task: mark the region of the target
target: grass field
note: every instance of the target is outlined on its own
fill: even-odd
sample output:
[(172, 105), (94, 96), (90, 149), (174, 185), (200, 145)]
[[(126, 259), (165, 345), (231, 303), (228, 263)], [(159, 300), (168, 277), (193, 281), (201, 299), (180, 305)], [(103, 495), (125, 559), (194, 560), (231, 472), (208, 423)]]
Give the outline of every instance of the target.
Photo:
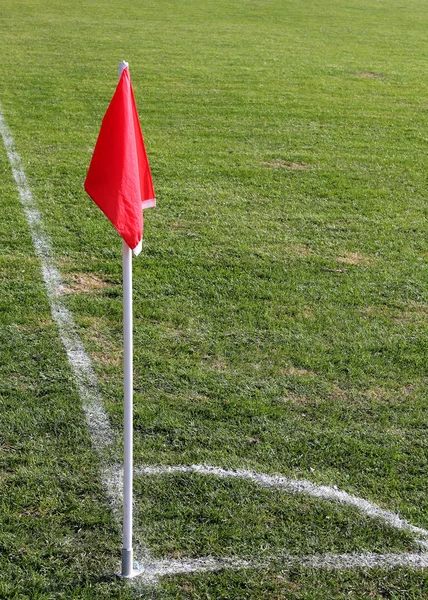
[(116, 85), (118, 61), (128, 60), (154, 180), (158, 209), (147, 211), (143, 252), (134, 262), (135, 366), (135, 462), (139, 466), (204, 464), (300, 479), (340, 489), (396, 513), (417, 527), (428, 528), (427, 451), (428, 210), (427, 206), (428, 76), (427, 68), (428, 14), (423, 0), (390, 1), (204, 0), (134, 0), (128, 7), (119, 1), (2, 0), (0, 11), (0, 109), (10, 129), (53, 250), (52, 258), (64, 280), (62, 300), (71, 312), (96, 373), (103, 401), (118, 441), (108, 458), (95, 452), (87, 428), (81, 400), (55, 321), (5, 148), (0, 143), (0, 325), (1, 478), (0, 597), (7, 599), (99, 598), (226, 599), (422, 599), (428, 597), (427, 571), (407, 568), (323, 569), (281, 563), (281, 556), (419, 552), (415, 536), (343, 506), (319, 498), (258, 487), (249, 481), (183, 473), (136, 477), (136, 537), (156, 560), (207, 557), (267, 560), (267, 567), (161, 577), (157, 586), (128, 585), (113, 578), (120, 560), (120, 531), (103, 488), (102, 465), (120, 460), (122, 423), (121, 336), (121, 239), (83, 190), (83, 183), (103, 115)]

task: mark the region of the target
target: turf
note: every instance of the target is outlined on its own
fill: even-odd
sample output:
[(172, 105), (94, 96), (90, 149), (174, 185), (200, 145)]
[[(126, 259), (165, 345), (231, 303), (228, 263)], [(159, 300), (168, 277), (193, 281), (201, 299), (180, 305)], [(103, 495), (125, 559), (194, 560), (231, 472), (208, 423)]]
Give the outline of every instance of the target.
[[(144, 250), (135, 264), (135, 443), (137, 464), (206, 464), (276, 473), (338, 487), (397, 512), (413, 524), (427, 528), (427, 269), (426, 136), (428, 116), (425, 54), (427, 18), (424, 2), (317, 2), (236, 0), (232, 2), (137, 0), (125, 9), (120, 2), (3, 1), (0, 16), (1, 80), (0, 105), (14, 137), (65, 282), (65, 297), (94, 365), (114, 431), (121, 431), (121, 245), (113, 229), (83, 192), (83, 182), (102, 117), (115, 87), (117, 62), (128, 59), (155, 184), (159, 209), (147, 211)], [(49, 308), (40, 271), (3, 147), (0, 151), (2, 216), (0, 265), (1, 285), (2, 518), (0, 594), (7, 598), (125, 598), (140, 594), (110, 577), (119, 559), (119, 535), (102, 489), (97, 460), (91, 448), (78, 395)], [(254, 489), (251, 485), (184, 476), (137, 480), (138, 530), (157, 556), (245, 555), (281, 552), (369, 551), (412, 548), (412, 539), (324, 502)], [(426, 575), (408, 570), (334, 572), (284, 571), (279, 563), (268, 572), (224, 572), (164, 578), (159, 589), (143, 592), (166, 598), (425, 598), (427, 591)]]

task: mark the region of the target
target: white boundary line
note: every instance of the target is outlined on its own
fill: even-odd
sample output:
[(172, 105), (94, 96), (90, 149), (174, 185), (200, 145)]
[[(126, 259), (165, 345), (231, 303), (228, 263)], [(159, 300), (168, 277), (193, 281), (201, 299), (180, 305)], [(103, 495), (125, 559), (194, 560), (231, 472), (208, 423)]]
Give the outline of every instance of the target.
[(205, 557), (193, 559), (173, 560), (162, 560), (155, 562), (148, 562), (143, 565), (144, 569), (139, 581), (144, 585), (156, 583), (160, 577), (191, 573), (212, 572), (227, 569), (239, 570), (248, 569), (266, 569), (275, 565), (281, 569), (297, 567), (301, 568), (334, 570), (371, 569), (376, 568), (388, 570), (400, 567), (405, 567), (415, 569), (423, 569), (428, 568), (428, 553), (389, 553), (385, 554), (369, 553), (359, 554), (335, 554), (296, 556), (290, 555), (279, 555), (263, 560), (247, 560), (236, 558), (223, 558)]
[(73, 317), (61, 297), (61, 278), (52, 258), (53, 254), (50, 242), (44, 230), (41, 217), (29, 187), (20, 157), (16, 150), (13, 138), (0, 109), (0, 131), (8, 158), (11, 164), (12, 172), (29, 227), (34, 247), (41, 264), (43, 277), (47, 291), (53, 318), (57, 324), (60, 336), (68, 357), (82, 402), (93, 446), (98, 453), (106, 449), (112, 444), (114, 437), (97, 385), (95, 374), (92, 367), (90, 358), (85, 351), (76, 329)]
[[(50, 241), (44, 230), (42, 220), (28, 184), (20, 157), (16, 150), (12, 134), (5, 121), (0, 107), (0, 132), (29, 227), (35, 251), (40, 261), (53, 317), (57, 325), (75, 380), (81, 398), (92, 443), (102, 462), (104, 484), (116, 518), (120, 517), (119, 498), (122, 482), (119, 469), (108, 464), (103, 457), (114, 441), (114, 435), (98, 389), (96, 378), (90, 359), (85, 350), (76, 329), (73, 317), (61, 297), (61, 277), (54, 263)], [(406, 566), (417, 568), (428, 568), (428, 553), (386, 554), (382, 555), (371, 553), (366, 554), (295, 556), (286, 555), (274, 557), (267, 561), (207, 557), (185, 560), (168, 560), (152, 561), (145, 549), (139, 549), (141, 564), (144, 571), (141, 581), (148, 583), (156, 581), (160, 576), (225, 569), (261, 568), (278, 561), (284, 566), (298, 566), (315, 568), (341, 569)], [(331, 487), (317, 485), (305, 480), (292, 480), (279, 476), (273, 476), (242, 470), (233, 471), (205, 465), (187, 466), (145, 466), (136, 470), (136, 475), (162, 475), (170, 473), (192, 473), (221, 477), (244, 478), (264, 487), (282, 489), (290, 493), (306, 493), (316, 497), (353, 506), (366, 514), (398, 529), (406, 529), (413, 532), (422, 548), (427, 549), (428, 531), (414, 526), (390, 511), (386, 511), (367, 501)]]

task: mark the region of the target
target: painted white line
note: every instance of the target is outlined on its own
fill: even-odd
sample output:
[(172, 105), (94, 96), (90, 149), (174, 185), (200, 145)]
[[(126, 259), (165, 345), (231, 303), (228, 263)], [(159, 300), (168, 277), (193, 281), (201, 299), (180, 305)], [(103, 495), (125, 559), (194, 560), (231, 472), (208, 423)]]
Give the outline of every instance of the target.
[(136, 475), (161, 475), (179, 473), (196, 473), (202, 475), (214, 476), (222, 478), (235, 478), (249, 480), (263, 487), (280, 489), (286, 492), (294, 494), (306, 493), (311, 496), (355, 507), (362, 513), (372, 518), (379, 519), (388, 525), (398, 529), (411, 531), (416, 536), (418, 544), (424, 549), (428, 549), (428, 531), (422, 528), (413, 525), (393, 512), (383, 509), (364, 499), (350, 494), (335, 487), (315, 484), (307, 480), (298, 480), (290, 479), (277, 475), (271, 475), (239, 469), (231, 470), (205, 465), (193, 465), (187, 466), (180, 465), (176, 466), (144, 466), (136, 469)]
[(29, 227), (34, 247), (41, 264), (43, 277), (47, 291), (53, 317), (58, 327), (60, 336), (68, 358), (82, 402), (93, 446), (97, 452), (101, 452), (112, 444), (114, 437), (105, 411), (89, 356), (85, 351), (76, 329), (72, 315), (64, 303), (61, 293), (61, 278), (59, 272), (54, 264), (51, 244), (44, 230), (42, 220), (27, 181), (20, 157), (16, 150), (12, 134), (5, 121), (0, 108), (0, 131), (21, 201)]
[(294, 565), (298, 564), (303, 567), (329, 569), (333, 570), (337, 569), (342, 570), (346, 570), (358, 568), (373, 568), (392, 569), (398, 567), (408, 567), (417, 569), (428, 568), (428, 553), (390, 553), (386, 554), (366, 553), (364, 554), (340, 554), (336, 555), (330, 554), (298, 557), (298, 561), (293, 556)]
[(193, 559), (183, 559), (179, 560), (173, 559), (168, 559), (156, 561), (148, 561), (143, 564), (139, 563), (143, 570), (139, 579), (142, 584), (156, 584), (161, 577), (167, 576), (171, 576), (188, 573), (197, 573), (218, 571), (223, 569), (230, 570), (240, 570), (249, 568), (256, 569), (271, 564), (253, 560), (249, 561), (237, 558), (217, 558), (209, 556)]
[(247, 569), (265, 569), (274, 566), (281, 569), (296, 567), (314, 569), (338, 570), (367, 569), (377, 568), (388, 570), (398, 567), (405, 567), (415, 569), (423, 569), (428, 568), (428, 553), (389, 553), (385, 554), (367, 553), (359, 554), (335, 554), (299, 556), (295, 555), (277, 555), (264, 560), (247, 560), (236, 558), (215, 558), (210, 556), (196, 559), (170, 560), (159, 561), (145, 564), (143, 573), (140, 578), (141, 582), (147, 584), (154, 583), (161, 577), (188, 573), (211, 572), (226, 569), (238, 570)]

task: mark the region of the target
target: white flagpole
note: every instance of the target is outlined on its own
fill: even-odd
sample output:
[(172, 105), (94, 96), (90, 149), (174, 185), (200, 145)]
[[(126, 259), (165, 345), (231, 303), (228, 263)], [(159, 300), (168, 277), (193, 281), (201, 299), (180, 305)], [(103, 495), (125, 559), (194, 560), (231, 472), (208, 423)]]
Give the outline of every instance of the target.
[[(132, 252), (124, 240), (122, 244), (123, 264), (123, 325), (124, 347), (124, 468), (123, 491), (123, 536), (122, 559), (122, 568), (120, 576), (124, 578), (132, 578), (140, 573), (134, 570), (132, 535), (133, 533), (133, 371), (132, 292)], [(123, 70), (129, 65), (122, 61), (119, 65), (119, 79)]]
[(133, 550), (132, 543), (133, 521), (133, 351), (132, 328), (132, 251), (123, 240), (123, 322), (124, 344), (124, 468), (123, 491), (123, 533), (122, 566), (121, 576), (126, 578), (133, 577)]

